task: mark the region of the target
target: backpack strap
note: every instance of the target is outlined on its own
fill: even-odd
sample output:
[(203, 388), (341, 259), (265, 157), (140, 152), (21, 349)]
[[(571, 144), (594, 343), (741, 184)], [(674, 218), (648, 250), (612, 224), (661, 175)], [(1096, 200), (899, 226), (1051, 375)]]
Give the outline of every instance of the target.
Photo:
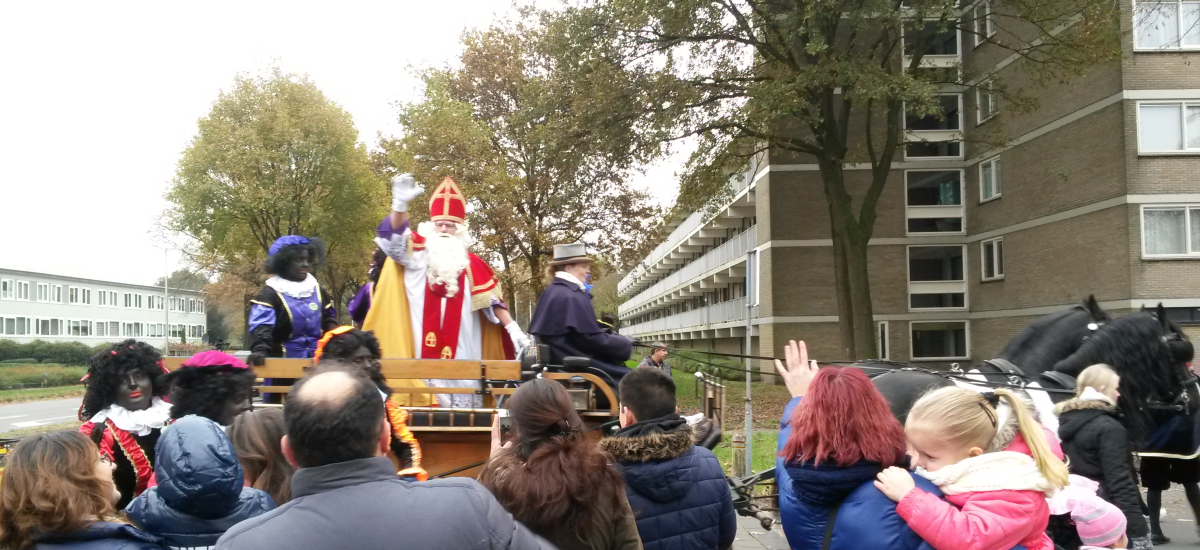
[(846, 497), (839, 498), (831, 508), (824, 533), (821, 550), (830, 550), (832, 536), (837, 516)]

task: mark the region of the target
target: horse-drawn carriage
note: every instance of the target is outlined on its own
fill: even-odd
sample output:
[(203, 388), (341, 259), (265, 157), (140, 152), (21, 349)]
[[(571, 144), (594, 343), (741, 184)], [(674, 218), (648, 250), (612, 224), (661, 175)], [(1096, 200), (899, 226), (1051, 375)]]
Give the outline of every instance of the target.
[[(422, 467), (433, 477), (462, 476), (475, 477), (489, 454), (493, 419), (506, 397), (514, 393), (521, 382), (537, 376), (558, 381), (564, 385), (573, 399), (577, 411), (589, 429), (589, 438), (600, 439), (602, 430), (596, 428), (614, 423), (618, 415), (617, 400), (612, 389), (593, 373), (552, 372), (528, 361), (523, 371), (521, 361), (392, 359), (384, 359), (380, 361), (381, 372), (393, 391), (393, 399), (406, 395), (473, 394), (482, 396), (482, 408), (405, 407), (409, 413), (409, 427), (422, 447)], [(309, 359), (273, 359), (254, 369), (258, 379), (272, 380), (301, 378), (312, 365)], [(416, 387), (400, 382), (421, 379), (469, 380), (480, 382), (478, 389), (445, 387)], [(260, 393), (288, 394), (291, 386), (264, 385), (254, 386)], [(171, 370), (178, 368), (187, 357), (164, 358), (164, 365)]]

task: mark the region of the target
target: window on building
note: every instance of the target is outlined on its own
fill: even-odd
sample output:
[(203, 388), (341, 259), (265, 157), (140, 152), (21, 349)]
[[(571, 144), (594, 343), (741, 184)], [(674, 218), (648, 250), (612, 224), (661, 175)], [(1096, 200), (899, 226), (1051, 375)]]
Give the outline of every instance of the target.
[(998, 156), (980, 163), (979, 169), (980, 187), (980, 203), (1001, 197), (1001, 176), (999, 158)]
[(80, 289), (77, 287), (69, 287), (69, 292), (68, 290), (70, 304), (79, 304), (80, 300)]
[(1200, 49), (1200, 1), (1136, 1), (1134, 7), (1135, 45), (1137, 49)]
[(133, 308), (133, 294), (127, 292), (123, 294), (123, 303), (125, 308)]
[(981, 124), (994, 116), (998, 111), (998, 104), (992, 81), (988, 80), (980, 83), (975, 90), (977, 111), (977, 124)]
[(0, 280), (0, 299), (11, 300), (15, 299), (15, 280), (9, 279)]
[(134, 294), (134, 308), (141, 309), (143, 308), (143, 295), (139, 294)]
[(26, 281), (16, 281), (16, 300), (30, 301), (30, 283)]
[(50, 300), (49, 285), (45, 283), (37, 283), (37, 302), (49, 302)]
[(960, 233), (964, 232), (962, 190), (962, 170), (957, 170), (905, 170), (907, 232), (911, 234), (918, 233)]
[(36, 334), (42, 336), (60, 336), (64, 334), (64, 323), (59, 319), (44, 319), (38, 318), (35, 323)]
[(945, 25), (939, 28), (940, 21), (912, 21), (904, 25), (904, 34), (903, 39), (904, 55), (909, 56), (914, 55), (917, 45), (928, 39), (929, 47), (922, 53), (926, 56), (936, 56), (940, 55), (951, 56), (959, 55), (958, 38), (957, 28), (953, 25)]
[(886, 360), (890, 358), (889, 348), (888, 321), (881, 321), (877, 322), (876, 337), (876, 343), (878, 355), (880, 359)]
[(911, 351), (912, 360), (936, 360), (965, 359), (969, 358), (968, 341), (968, 322), (964, 321), (910, 322)]
[[(204, 300), (200, 299), (202, 300), (197, 300), (197, 312), (200, 313), (205, 313), (205, 305)], [(756, 304), (757, 302), (757, 294), (756, 296)]]
[(109, 303), (111, 307), (118, 307), (118, 293), (114, 291), (109, 291)]
[(961, 94), (944, 94), (933, 97), (937, 107), (933, 112), (921, 113), (906, 108), (904, 130), (911, 131), (958, 130), (962, 128), (961, 120)]
[(90, 321), (82, 320), (69, 320), (70, 336), (79, 337), (85, 337), (90, 336), (91, 331), (90, 328)]
[(107, 329), (108, 325), (106, 322), (100, 321), (95, 322), (95, 336), (100, 338), (104, 338), (108, 337)]
[(34, 328), (32, 318), (26, 317), (0, 317), (0, 335), (13, 336), (30, 336), (34, 335)]
[(1004, 275), (1003, 260), (1003, 238), (988, 239), (981, 242), (981, 258), (982, 280), (986, 281), (993, 280), (1003, 279)]
[(193, 298), (188, 300), (187, 308), (187, 312), (191, 313), (196, 311), (196, 302)]
[(120, 322), (114, 321), (110, 321), (106, 324), (108, 324), (108, 329), (107, 329), (109, 337), (120, 337)]
[(1143, 257), (1200, 257), (1200, 205), (1182, 205), (1180, 206), (1145, 206), (1142, 210)]
[(1139, 153), (1200, 152), (1200, 102), (1144, 102), (1138, 104), (1138, 119)]
[(61, 285), (51, 285), (50, 290), (50, 301), (56, 303), (63, 303), (63, 291)]
[(84, 305), (92, 305), (92, 289), (80, 289), (81, 297), (81, 303)]
[(971, 27), (975, 35), (974, 40), (974, 45), (978, 46), (986, 41), (986, 39), (995, 35), (997, 27), (992, 12), (992, 6), (990, 1), (985, 1), (977, 4), (970, 12), (972, 18)]
[(966, 307), (966, 289), (964, 273), (965, 246), (908, 246), (909, 288), (910, 309), (960, 309)]

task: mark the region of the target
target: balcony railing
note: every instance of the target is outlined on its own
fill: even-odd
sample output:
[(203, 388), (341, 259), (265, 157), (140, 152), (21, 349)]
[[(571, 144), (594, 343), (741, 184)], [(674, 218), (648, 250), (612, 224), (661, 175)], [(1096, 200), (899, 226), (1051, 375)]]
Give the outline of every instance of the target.
[[(670, 330), (690, 328), (702, 329), (714, 324), (725, 323), (733, 321), (744, 321), (746, 316), (746, 298), (743, 297), (717, 304), (621, 328), (620, 332), (625, 335), (634, 335), (665, 332)], [(751, 313), (751, 317), (757, 317), (758, 307), (753, 307)]]
[(744, 257), (747, 252), (757, 246), (757, 226), (755, 225), (680, 269), (668, 275), (662, 280), (639, 293), (619, 307), (619, 315), (623, 315), (676, 287), (699, 278), (710, 271), (725, 265), (730, 262)]
[[(618, 293), (623, 294), (640, 278), (647, 275), (645, 265), (652, 265), (656, 263), (664, 256), (679, 246), (680, 242), (689, 236), (712, 217), (701, 210), (694, 212), (689, 216), (678, 226), (645, 258), (643, 262), (626, 275), (618, 284)], [(738, 177), (729, 179), (729, 185), (733, 196), (735, 196), (748, 186), (753, 180), (758, 164), (753, 162), (748, 169)]]

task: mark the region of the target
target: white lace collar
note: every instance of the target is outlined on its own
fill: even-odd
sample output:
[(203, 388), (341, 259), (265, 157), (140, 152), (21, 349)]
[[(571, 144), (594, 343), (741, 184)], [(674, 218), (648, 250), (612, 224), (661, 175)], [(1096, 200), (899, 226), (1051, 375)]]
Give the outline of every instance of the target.
[(285, 279), (277, 275), (270, 278), (266, 281), (266, 285), (274, 289), (283, 294), (296, 299), (302, 299), (310, 297), (317, 291), (318, 283), (314, 276), (310, 272), (305, 280), (297, 282)]
[(111, 420), (117, 428), (142, 436), (149, 434), (154, 429), (161, 429), (169, 419), (171, 404), (155, 396), (149, 408), (141, 410), (131, 411), (118, 405), (114, 404), (96, 414), (89, 421), (99, 425), (107, 420)]
[(585, 285), (578, 278), (571, 274), (565, 271), (559, 271), (555, 273), (555, 277), (563, 279), (576, 285), (582, 290), (586, 289)]

